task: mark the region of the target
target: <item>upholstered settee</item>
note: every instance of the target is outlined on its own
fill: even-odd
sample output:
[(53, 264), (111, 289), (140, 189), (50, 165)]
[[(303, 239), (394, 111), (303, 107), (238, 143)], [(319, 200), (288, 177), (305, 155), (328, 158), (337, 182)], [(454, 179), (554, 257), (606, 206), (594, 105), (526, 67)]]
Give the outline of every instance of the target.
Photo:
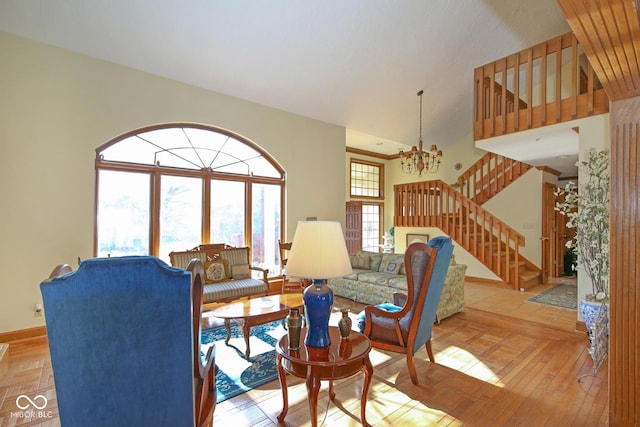
[[(361, 251), (351, 257), (353, 272), (347, 276), (327, 280), (328, 284), (335, 294), (364, 304), (373, 305), (392, 302), (394, 292), (406, 293), (407, 287), (404, 264), (404, 254), (383, 254), (365, 251)], [(465, 310), (464, 297), (464, 277), (467, 267), (463, 264), (456, 264), (453, 256), (448, 270), (441, 298), (437, 311), (437, 320), (439, 321), (454, 314)]]
[(239, 298), (260, 295), (267, 295), (269, 287), (267, 276), (269, 270), (250, 265), (250, 248), (246, 247), (235, 248), (224, 244), (200, 245), (192, 250), (169, 253), (172, 266), (186, 268), (191, 260), (195, 258), (203, 262), (204, 269), (205, 283), (203, 291), (203, 303), (232, 301)]

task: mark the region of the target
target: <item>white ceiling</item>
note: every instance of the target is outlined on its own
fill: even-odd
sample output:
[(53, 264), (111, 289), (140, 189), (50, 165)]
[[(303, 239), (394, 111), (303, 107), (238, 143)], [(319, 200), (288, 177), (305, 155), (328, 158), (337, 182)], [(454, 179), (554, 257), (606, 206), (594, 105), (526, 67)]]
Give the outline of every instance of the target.
[(554, 0), (334, 0), (312, 1), (288, 0), (113, 0), (107, 1), (65, 0), (0, 0), (0, 30), (8, 32), (221, 93), (346, 127), (348, 146), (391, 155), (416, 143), (419, 131), (419, 107), (418, 90), (424, 89), (423, 138), (428, 145), (435, 143), (446, 151), (446, 146), (472, 133), (472, 88), (474, 68), (569, 31), (569, 27)]

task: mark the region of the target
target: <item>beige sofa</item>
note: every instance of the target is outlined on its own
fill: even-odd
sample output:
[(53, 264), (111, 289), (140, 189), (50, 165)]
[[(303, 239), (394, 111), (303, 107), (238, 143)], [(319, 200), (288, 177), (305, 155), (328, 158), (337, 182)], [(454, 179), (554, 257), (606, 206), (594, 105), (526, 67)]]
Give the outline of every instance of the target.
[[(329, 285), (335, 294), (368, 305), (375, 305), (383, 303), (392, 303), (394, 292), (407, 293), (407, 284), (404, 265), (404, 254), (384, 254), (362, 251), (357, 254), (351, 256), (353, 273), (347, 276), (328, 280)], [(457, 313), (465, 310), (464, 297), (464, 277), (467, 267), (463, 264), (456, 264), (454, 256), (449, 267), (437, 313), (438, 321)]]

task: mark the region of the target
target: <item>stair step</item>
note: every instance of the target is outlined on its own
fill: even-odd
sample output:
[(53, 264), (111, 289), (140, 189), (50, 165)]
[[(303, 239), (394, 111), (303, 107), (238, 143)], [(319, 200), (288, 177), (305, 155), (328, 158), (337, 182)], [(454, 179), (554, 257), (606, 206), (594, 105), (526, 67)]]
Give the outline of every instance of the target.
[(519, 274), (519, 280), (520, 288), (526, 290), (540, 283), (540, 274), (539, 272), (527, 270), (527, 271), (523, 272)]

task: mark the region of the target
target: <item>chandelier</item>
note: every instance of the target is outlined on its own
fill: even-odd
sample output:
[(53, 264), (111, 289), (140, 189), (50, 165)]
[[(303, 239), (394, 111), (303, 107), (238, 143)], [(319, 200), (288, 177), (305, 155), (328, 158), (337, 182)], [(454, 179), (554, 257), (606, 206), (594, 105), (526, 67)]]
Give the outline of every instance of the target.
[(436, 145), (431, 145), (431, 149), (428, 151), (423, 151), (422, 126), (422, 100), (423, 90), (420, 90), (417, 94), (420, 99), (420, 129), (418, 147), (414, 146), (410, 151), (400, 151), (399, 153), (401, 169), (404, 173), (411, 174), (417, 173), (420, 177), (424, 171), (425, 172), (433, 173), (437, 171), (441, 163), (442, 151), (438, 149)]

